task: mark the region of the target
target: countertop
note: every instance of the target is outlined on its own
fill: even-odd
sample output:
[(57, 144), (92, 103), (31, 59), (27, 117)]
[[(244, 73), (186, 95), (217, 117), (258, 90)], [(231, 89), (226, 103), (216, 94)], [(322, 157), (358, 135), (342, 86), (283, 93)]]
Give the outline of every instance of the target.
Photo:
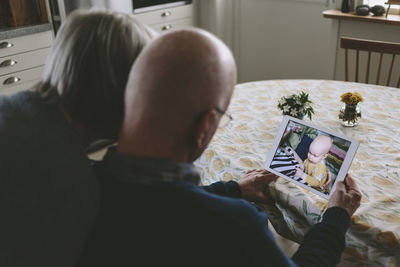
[(1, 30), (0, 31), (0, 40), (3, 40), (17, 37), (46, 31), (53, 29), (50, 23), (45, 23), (47, 24), (42, 24), (24, 27), (12, 28)]
[(338, 19), (354, 21), (370, 22), (383, 24), (400, 25), (400, 15), (389, 14), (386, 18), (385, 14), (381, 16), (375, 16), (371, 15), (363, 16), (356, 15), (355, 12), (345, 13), (344, 13), (339, 10), (327, 10), (322, 13), (325, 18)]

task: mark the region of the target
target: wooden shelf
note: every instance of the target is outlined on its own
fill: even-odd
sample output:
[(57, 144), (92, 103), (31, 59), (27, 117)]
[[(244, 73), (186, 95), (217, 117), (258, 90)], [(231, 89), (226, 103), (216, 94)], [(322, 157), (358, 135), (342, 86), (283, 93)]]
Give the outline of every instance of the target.
[(400, 25), (400, 15), (395, 15), (389, 14), (387, 18), (386, 19), (385, 15), (381, 16), (374, 16), (370, 15), (366, 16), (359, 16), (357, 15), (353, 12), (348, 13), (344, 13), (339, 10), (325, 10), (327, 11), (323, 11), (323, 15), (325, 18), (338, 19), (356, 21), (369, 22), (385, 24), (398, 25)]

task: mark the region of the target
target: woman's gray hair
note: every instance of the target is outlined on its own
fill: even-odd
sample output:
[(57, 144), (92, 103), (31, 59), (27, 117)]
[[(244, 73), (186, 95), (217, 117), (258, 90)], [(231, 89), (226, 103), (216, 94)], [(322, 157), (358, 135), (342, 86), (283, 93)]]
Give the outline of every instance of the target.
[(50, 102), (62, 105), (74, 121), (78, 122), (106, 138), (117, 138), (123, 119), (123, 109), (125, 87), (132, 64), (145, 45), (149, 43), (156, 33), (138, 21), (131, 15), (106, 10), (104, 11), (77, 11), (71, 14), (61, 27), (52, 46), (46, 62), (42, 81), (39, 85), (38, 91), (41, 96)]

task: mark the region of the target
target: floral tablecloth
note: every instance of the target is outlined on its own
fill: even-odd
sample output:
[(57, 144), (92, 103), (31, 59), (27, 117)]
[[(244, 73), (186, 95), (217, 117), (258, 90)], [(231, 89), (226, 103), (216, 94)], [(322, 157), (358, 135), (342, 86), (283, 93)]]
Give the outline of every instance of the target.
[[(346, 248), (341, 261), (341, 266), (400, 266), (400, 89), (358, 83), (318, 80), (277, 80), (253, 82), (237, 85), (228, 112), (235, 118), (229, 125), (218, 130), (210, 145), (203, 154), (195, 163), (201, 174), (203, 184), (209, 184), (218, 181), (238, 180), (248, 169), (262, 168), (279, 127), (282, 117), (276, 106), (280, 97), (303, 90), (310, 94), (310, 98), (314, 103), (313, 123), (323, 127), (343, 134), (360, 142), (359, 148), (349, 172), (354, 178), (359, 186), (363, 196), (361, 206), (352, 218), (352, 224), (346, 236)], [(276, 202), (265, 207), (276, 230), (282, 235), (300, 243), (308, 229), (319, 220), (328, 205), (326, 200), (281, 178), (269, 189)], [(358, 91), (365, 99), (360, 105), (362, 116), (359, 127), (351, 128), (343, 128), (338, 119), (338, 112), (341, 106), (340, 95), (348, 91)]]

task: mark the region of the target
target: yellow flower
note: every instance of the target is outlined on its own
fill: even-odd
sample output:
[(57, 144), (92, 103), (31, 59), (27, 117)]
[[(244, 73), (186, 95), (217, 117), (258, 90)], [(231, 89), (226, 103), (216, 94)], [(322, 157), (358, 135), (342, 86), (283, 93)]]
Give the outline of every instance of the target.
[(253, 168), (253, 163), (250, 159), (246, 158), (240, 158), (239, 163), (241, 166), (246, 167)]
[(387, 231), (382, 231), (376, 236), (379, 241), (384, 245), (391, 248), (399, 248), (400, 246), (399, 242), (393, 232)]
[(223, 175), (222, 180), (226, 182), (229, 181), (233, 180), (233, 176), (229, 173), (225, 172)]
[(346, 249), (345, 247), (344, 254), (349, 255), (356, 259), (361, 260), (365, 260), (366, 258), (366, 256), (361, 254), (357, 249), (353, 248), (351, 248), (347, 247)]
[(394, 185), (392, 181), (389, 180), (389, 178), (384, 178), (377, 176), (373, 176), (375, 177), (371, 178), (371, 181), (376, 184), (381, 185), (388, 186), (392, 186)]
[(356, 104), (363, 101), (363, 99), (361, 95), (357, 92), (351, 93), (352, 92), (348, 92), (341, 95), (341, 101), (347, 104)]
[(214, 155), (214, 151), (210, 149), (207, 149), (204, 153), (207, 161), (209, 162), (212, 158)]
[(389, 223), (395, 224), (399, 224), (400, 222), (400, 216), (396, 214), (377, 214), (377, 217), (383, 221)]
[(213, 162), (213, 169), (216, 171), (221, 171), (224, 167), (224, 163), (221, 161), (223, 160), (217, 159), (216, 158)]
[(345, 103), (349, 100), (352, 95), (352, 93), (348, 92), (342, 95), (341, 96), (341, 101), (345, 102)]
[(356, 92), (355, 92), (352, 94), (358, 98), (358, 102), (363, 102), (363, 98), (360, 93)]
[(352, 217), (351, 222), (352, 222), (351, 225), (352, 230), (355, 230), (359, 232), (364, 232), (370, 229), (372, 226), (369, 225), (366, 221), (362, 220), (359, 216), (356, 215)]
[(353, 104), (357, 104), (358, 102), (358, 98), (356, 96), (352, 95), (350, 98), (350, 103)]

